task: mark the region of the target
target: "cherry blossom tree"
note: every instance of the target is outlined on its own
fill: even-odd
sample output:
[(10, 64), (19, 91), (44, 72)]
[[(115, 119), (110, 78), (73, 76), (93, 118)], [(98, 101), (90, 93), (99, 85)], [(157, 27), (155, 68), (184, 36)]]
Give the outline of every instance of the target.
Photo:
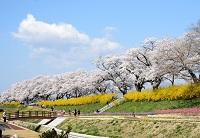
[(94, 92), (94, 93), (98, 93), (102, 94), (113, 91), (113, 88), (111, 82), (112, 81), (106, 80), (107, 77), (105, 72), (100, 70), (95, 70), (91, 72), (90, 72), (89, 76), (87, 80), (89, 85), (92, 85), (89, 87), (93, 88)]
[(144, 87), (145, 83), (151, 83), (153, 89), (157, 89), (159, 86), (163, 78), (163, 74), (161, 74), (159, 67), (159, 65), (156, 59), (157, 55), (156, 57), (155, 47), (159, 44), (158, 43), (156, 38), (148, 38), (146, 39), (145, 39), (142, 45), (142, 47), (129, 49), (125, 55), (124, 68), (132, 75), (133, 79), (132, 78), (136, 90), (139, 91), (141, 91)]
[(161, 71), (165, 74), (171, 75), (173, 76), (177, 76), (177, 78), (182, 78), (186, 80), (191, 80), (195, 83), (199, 81), (199, 79), (197, 75), (199, 74), (200, 64), (200, 57), (198, 49), (199, 49), (199, 45), (196, 44), (196, 40), (192, 39), (194, 40), (191, 39), (193, 34), (189, 33), (180, 38), (174, 39), (162, 40), (158, 46), (156, 50), (157, 61), (159, 66), (160, 71)]
[(104, 72), (105, 74), (104, 79), (107, 81), (112, 81), (113, 84), (123, 95), (127, 93), (127, 91), (131, 89), (132, 87), (132, 85), (128, 79), (129, 79), (129, 74), (124, 70), (123, 65), (123, 56), (107, 56), (105, 57), (101, 57), (97, 59), (96, 64), (97, 68)]

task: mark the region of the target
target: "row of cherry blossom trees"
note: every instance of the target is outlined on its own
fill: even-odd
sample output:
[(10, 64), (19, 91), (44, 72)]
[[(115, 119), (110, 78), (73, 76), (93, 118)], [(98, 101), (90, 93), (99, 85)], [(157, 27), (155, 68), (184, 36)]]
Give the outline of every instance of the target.
[(198, 25), (193, 28), (193, 30), (187, 33), (183, 36), (178, 38), (165, 38), (161, 39), (151, 38), (145, 39), (140, 48), (134, 48), (127, 50), (127, 52), (122, 55), (116, 55), (112, 56), (102, 57), (97, 60), (97, 68), (104, 72), (107, 74), (105, 80), (109, 80), (113, 82), (113, 85), (117, 87), (121, 93), (126, 94), (128, 90), (135, 88), (137, 91), (141, 91), (144, 87), (146, 83), (150, 83), (153, 89), (156, 89), (160, 86), (161, 82), (168, 80), (173, 86), (176, 79), (181, 79), (195, 83), (200, 82), (200, 24), (196, 24)]
[(157, 89), (163, 81), (169, 81), (173, 86), (176, 79), (181, 79), (195, 83), (200, 82), (200, 22), (192, 28), (191, 31), (178, 38), (165, 38), (161, 39), (151, 38), (145, 39), (139, 48), (132, 48), (123, 53), (125, 54), (100, 57), (95, 62), (97, 69), (94, 71), (89, 72), (83, 71), (71, 72), (50, 76), (40, 76), (33, 79), (20, 82), (15, 84), (1, 95), (1, 100), (7, 100), (30, 101), (41, 99), (55, 99), (77, 97), (99, 93), (105, 93), (114, 91), (126, 94), (130, 90), (135, 89), (138, 91), (142, 91), (147, 83), (151, 85), (153, 89)]
[(57, 99), (65, 98), (78, 97), (85, 95), (88, 95), (100, 93), (107, 93), (110, 86), (110, 85), (109, 81), (104, 81), (103, 77), (103, 73), (95, 71), (91, 72), (79, 71), (75, 72), (69, 72), (67, 73), (50, 76), (40, 76), (33, 79), (20, 82), (17, 83), (12, 86), (1, 95), (1, 99), (7, 101), (15, 100), (20, 101), (28, 102), (29, 101), (34, 101), (40, 99), (46, 100)]

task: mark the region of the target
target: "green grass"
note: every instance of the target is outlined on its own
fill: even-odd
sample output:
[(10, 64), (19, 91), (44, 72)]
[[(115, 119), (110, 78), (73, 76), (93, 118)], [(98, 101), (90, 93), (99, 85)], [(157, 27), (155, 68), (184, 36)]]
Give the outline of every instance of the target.
[[(170, 101), (164, 100), (166, 101), (160, 101), (156, 102), (150, 101), (135, 102), (133, 101), (129, 102), (125, 102), (112, 108), (106, 111), (109, 112), (152, 112), (156, 110), (165, 109), (187, 108), (192, 107), (200, 107), (200, 99), (198, 98), (199, 99), (185, 100), (178, 100)], [(106, 105), (98, 103), (94, 104), (83, 105), (73, 106), (55, 106), (55, 110), (65, 110), (67, 114), (69, 110), (74, 111), (75, 109), (79, 110), (83, 113), (92, 113)], [(22, 111), (27, 111), (46, 110), (50, 110), (50, 108), (44, 109), (41, 108), (36, 106), (21, 106), (17, 107), (13, 106), (14, 107), (8, 106), (3, 106), (5, 107), (0, 106), (0, 108), (6, 110), (6, 112), (16, 112), (17, 110)]]
[(36, 124), (40, 122), (42, 119), (24, 119), (23, 121), (25, 122), (36, 123)]
[(20, 109), (26, 108), (23, 106), (8, 106), (4, 105), (3, 107), (1, 104), (0, 109), (6, 110), (4, 111), (9, 112), (14, 112)]
[(69, 110), (74, 111), (75, 109), (79, 110), (84, 113), (92, 113), (96, 111), (96, 110), (101, 108), (105, 105), (98, 103), (94, 104), (83, 105), (73, 106), (55, 106), (55, 109), (58, 110), (64, 110), (68, 113)]
[(145, 101), (141, 102), (137, 102), (131, 101), (133, 102), (126, 102), (112, 108), (107, 111), (108, 112), (149, 112), (161, 109), (168, 109), (183, 108), (196, 107), (200, 107), (200, 99), (194, 99), (190, 100), (186, 100), (162, 101), (155, 102), (149, 101), (151, 102)]
[(35, 111), (46, 110), (48, 109), (43, 109), (39, 107), (35, 106), (29, 106), (22, 105), (18, 106), (0, 106), (0, 109), (2, 109), (6, 111), (7, 112), (15, 112), (19, 110), (20, 111)]
[(34, 109), (35, 111), (35, 108), (28, 106), (23, 105), (17, 106), (12, 106), (8, 105), (10, 106), (3, 105), (5, 106), (0, 106), (0, 109), (2, 109), (6, 111), (7, 112), (15, 112), (19, 110), (20, 111), (26, 111), (33, 110)]
[(57, 127), (64, 130), (69, 126), (73, 127), (72, 128), (72, 132), (74, 132), (86, 134), (91, 135), (104, 136), (112, 138), (136, 138), (140, 137), (145, 138), (152, 137), (154, 138), (167, 137), (173, 138), (188, 137), (196, 138), (200, 137), (200, 124), (198, 123), (183, 122), (169, 121), (164, 121), (146, 120), (148, 121), (142, 120), (131, 120), (127, 119), (123, 120), (118, 119), (120, 120), (115, 119), (111, 120), (97, 120), (99, 119), (91, 120), (87, 120), (81, 119), (75, 118), (77, 119), (67, 119)]

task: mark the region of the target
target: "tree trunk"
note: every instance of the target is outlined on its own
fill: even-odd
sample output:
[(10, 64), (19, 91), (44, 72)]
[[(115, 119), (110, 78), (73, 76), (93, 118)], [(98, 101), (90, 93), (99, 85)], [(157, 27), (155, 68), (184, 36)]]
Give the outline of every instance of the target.
[(29, 99), (28, 96), (25, 100), (26, 104), (29, 104)]
[(161, 78), (157, 78), (152, 82), (153, 88), (153, 90), (157, 90), (159, 87), (161, 83), (162, 79)]
[(71, 94), (65, 93), (65, 97), (68, 99), (71, 98)]
[(175, 80), (175, 75), (172, 75), (171, 85), (174, 86)]
[(51, 95), (45, 95), (44, 98), (46, 100), (48, 100), (50, 96)]
[(133, 84), (135, 85), (136, 91), (141, 92), (142, 88), (143, 88), (143, 84), (137, 83)]
[(200, 79), (198, 79), (196, 75), (195, 76), (195, 72), (194, 74), (193, 71), (189, 69), (188, 68), (188, 72), (192, 78), (193, 82), (196, 83), (200, 81)]
[(142, 90), (143, 87), (144, 89), (144, 84), (145, 82), (144, 81), (139, 83), (135, 82), (134, 86), (135, 84), (135, 87), (136, 91), (141, 92)]
[(124, 95), (127, 93), (127, 89), (124, 89), (118, 86), (119, 91)]
[(160, 84), (158, 83), (155, 85), (153, 85), (153, 91), (158, 89)]
[(127, 92), (128, 91), (123, 91), (122, 93), (124, 96)]
[(64, 96), (64, 94), (60, 93), (62, 94), (57, 94), (56, 99), (59, 100), (57, 99), (62, 99)]

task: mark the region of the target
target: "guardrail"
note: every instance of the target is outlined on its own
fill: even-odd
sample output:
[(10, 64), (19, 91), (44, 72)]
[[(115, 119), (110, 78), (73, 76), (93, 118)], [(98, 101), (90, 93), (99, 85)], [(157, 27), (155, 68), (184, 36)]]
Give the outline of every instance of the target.
[(19, 112), (7, 113), (6, 112), (7, 120), (13, 120), (22, 119), (31, 118), (29, 119), (38, 118), (55, 118), (57, 117), (57, 113), (56, 112), (44, 111), (23, 111)]

